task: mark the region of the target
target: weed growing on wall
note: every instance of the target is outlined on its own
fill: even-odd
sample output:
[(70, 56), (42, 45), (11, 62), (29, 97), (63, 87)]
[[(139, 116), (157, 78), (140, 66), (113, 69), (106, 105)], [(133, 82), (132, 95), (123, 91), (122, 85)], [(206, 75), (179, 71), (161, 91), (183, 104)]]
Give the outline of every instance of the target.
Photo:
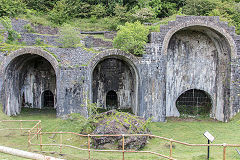
[(119, 26), (119, 30), (117, 33), (117, 35), (114, 40), (113, 45), (114, 47), (122, 50), (128, 53), (131, 53), (136, 55), (140, 55), (144, 53), (144, 47), (146, 44), (148, 39), (149, 29), (147, 28), (138, 21), (137, 22), (131, 23), (125, 22), (127, 23), (123, 26)]
[(10, 43), (17, 40), (21, 38), (21, 35), (12, 28), (11, 19), (7, 17), (1, 17), (0, 20), (0, 22), (3, 26), (7, 32), (8, 34), (7, 43)]
[(81, 35), (80, 32), (75, 29), (75, 28), (68, 24), (64, 24), (66, 25), (62, 25), (64, 26), (60, 28), (60, 35), (58, 39), (58, 42), (62, 45), (59, 47), (68, 48), (76, 48), (78, 44), (79, 44), (81, 39)]

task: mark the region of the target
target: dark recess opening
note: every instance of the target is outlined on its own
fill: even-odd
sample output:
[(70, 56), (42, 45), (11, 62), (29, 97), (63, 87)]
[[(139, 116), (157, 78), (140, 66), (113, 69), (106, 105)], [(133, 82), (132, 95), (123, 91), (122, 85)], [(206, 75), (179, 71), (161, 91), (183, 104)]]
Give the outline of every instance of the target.
[(107, 110), (113, 109), (117, 109), (118, 108), (117, 95), (115, 91), (109, 91), (106, 96), (106, 106)]
[(49, 90), (45, 91), (43, 93), (43, 107), (46, 108), (54, 108), (54, 97), (53, 93)]
[(201, 115), (209, 115), (211, 110), (212, 105), (212, 101), (210, 96), (205, 91), (196, 89), (192, 89), (185, 92), (179, 96), (176, 102), (176, 106), (181, 116), (182, 115), (194, 115), (192, 116)]

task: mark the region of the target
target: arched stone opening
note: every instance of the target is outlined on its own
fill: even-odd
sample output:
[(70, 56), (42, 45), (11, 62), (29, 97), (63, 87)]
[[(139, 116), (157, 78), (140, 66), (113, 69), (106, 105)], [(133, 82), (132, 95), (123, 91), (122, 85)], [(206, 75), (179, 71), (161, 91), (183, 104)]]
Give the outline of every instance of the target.
[[(133, 67), (127, 62), (120, 57), (116, 56), (108, 56), (99, 61), (93, 70), (92, 75), (92, 98), (93, 102), (97, 104), (97, 106), (101, 107), (105, 109), (114, 109), (127, 110), (131, 112), (136, 113), (137, 107), (137, 76)], [(114, 105), (111, 107), (109, 106)]]
[(212, 108), (212, 100), (209, 94), (206, 92), (202, 90), (195, 89), (191, 89), (186, 91), (179, 96), (176, 101), (176, 106), (180, 115), (186, 115), (195, 116), (202, 115), (209, 116)]
[(117, 93), (115, 91), (111, 90), (112, 91), (107, 92), (106, 99), (106, 108), (109, 110), (113, 109), (117, 109), (118, 107), (118, 100)]
[(178, 116), (180, 115), (176, 107), (175, 102), (179, 94), (191, 88), (198, 88), (207, 92), (211, 95), (212, 99), (212, 109), (210, 115), (212, 117), (222, 121), (227, 121), (230, 115), (230, 104), (229, 100), (230, 96), (230, 86), (231, 68), (230, 64), (231, 58), (231, 47), (229, 43), (225, 37), (220, 33), (210, 28), (203, 26), (190, 26), (181, 29), (175, 32), (170, 39), (167, 50), (167, 60), (166, 83), (166, 116)]
[(56, 97), (56, 75), (55, 70), (49, 61), (44, 57), (37, 54), (28, 54), (26, 53), (13, 58), (6, 67), (4, 73), (5, 74), (3, 88), (3, 95), (2, 97), (4, 110), (7, 115), (15, 115), (20, 113), (21, 107), (36, 108), (41, 109), (43, 105), (42, 96), (43, 91), (49, 90), (53, 92), (54, 97)]
[(54, 108), (54, 94), (49, 90), (47, 90), (43, 92), (42, 95), (42, 108)]

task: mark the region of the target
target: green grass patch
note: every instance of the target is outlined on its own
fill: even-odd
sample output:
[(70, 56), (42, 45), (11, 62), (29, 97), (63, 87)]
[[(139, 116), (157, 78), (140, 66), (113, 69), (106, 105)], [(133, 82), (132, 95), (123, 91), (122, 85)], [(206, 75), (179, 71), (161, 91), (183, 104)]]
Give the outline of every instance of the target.
[[(215, 138), (214, 144), (221, 144), (225, 143), (230, 144), (240, 144), (240, 114), (237, 114), (230, 122), (226, 123), (218, 122), (208, 118), (200, 118), (196, 119), (188, 118), (171, 118), (167, 119), (167, 122), (151, 122), (148, 127), (152, 133), (152, 134), (177, 140), (184, 142), (200, 144), (206, 144), (207, 141), (203, 134), (207, 129)], [(0, 112), (0, 119), (25, 120), (42, 120), (42, 127), (44, 132), (63, 131), (70, 131), (80, 133), (83, 125), (86, 123), (86, 119), (78, 115), (74, 115), (71, 119), (65, 120), (56, 117), (56, 110), (27, 109), (24, 108), (19, 116), (7, 117), (4, 113)], [(173, 146), (173, 154), (174, 158), (185, 160), (200, 160), (205, 159), (207, 152), (207, 147), (189, 147), (174, 143)], [(22, 133), (13, 131), (0, 131), (0, 145), (7, 146), (24, 150), (27, 150), (27, 138), (26, 133)], [(84, 151), (80, 151), (68, 148), (63, 148), (62, 155), (58, 154), (60, 147), (43, 147), (44, 151), (49, 151), (45, 154), (49, 155), (72, 160), (77, 159), (88, 159), (88, 152)], [(167, 155), (169, 155), (169, 142), (154, 138), (149, 140), (143, 151), (153, 151)], [(83, 148), (87, 148), (87, 140), (88, 139), (68, 134), (63, 136), (63, 143)], [(122, 159), (122, 153), (107, 153), (91, 152), (91, 159)], [(155, 156), (146, 154), (125, 153), (125, 159), (162, 159)], [(222, 147), (211, 147), (210, 152), (210, 156), (212, 160), (222, 159), (223, 151)], [(60, 136), (53, 134), (43, 136), (43, 143), (47, 143), (58, 144), (60, 141)], [(233, 160), (240, 159), (240, 157), (235, 150), (235, 148), (227, 147), (227, 160)], [(1, 124), (0, 127), (15, 127), (20, 124)], [(40, 151), (38, 146), (36, 147), (31, 147), (32, 151), (36, 150)], [(25, 127), (33, 126), (34, 123), (25, 124)], [(4, 156), (9, 159), (12, 158), (0, 153), (0, 156)]]

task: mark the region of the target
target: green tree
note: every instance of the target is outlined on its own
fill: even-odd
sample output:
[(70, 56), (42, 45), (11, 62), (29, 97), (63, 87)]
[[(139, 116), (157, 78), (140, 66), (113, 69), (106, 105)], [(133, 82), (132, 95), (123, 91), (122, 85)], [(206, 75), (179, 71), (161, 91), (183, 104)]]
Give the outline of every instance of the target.
[(60, 1), (58, 0), (23, 0), (23, 1), (27, 6), (29, 9), (33, 9), (39, 11), (48, 12), (46, 11), (52, 10), (57, 1)]
[(145, 8), (142, 8), (138, 10), (134, 11), (136, 12), (132, 14), (132, 17), (134, 21), (139, 20), (137, 21), (145, 22), (149, 22), (155, 18), (155, 14), (151, 8), (149, 7)]
[(162, 4), (161, 0), (151, 0), (149, 3), (149, 5), (153, 10), (156, 16), (160, 15), (162, 10)]
[(240, 3), (238, 3), (231, 1), (227, 1), (223, 2), (218, 2), (218, 3), (215, 9), (214, 9), (208, 14), (211, 16), (218, 16), (223, 20), (229, 22), (229, 24), (235, 26), (236, 30), (237, 33), (240, 34)]
[(105, 6), (101, 4), (98, 4), (93, 6), (92, 5), (91, 14), (92, 15), (96, 17), (99, 18), (106, 16), (107, 12), (106, 7)]
[(0, 17), (5, 16), (15, 17), (16, 16), (25, 12), (26, 8), (26, 4), (21, 0), (0, 0)]
[(53, 23), (58, 24), (62, 24), (68, 20), (69, 15), (67, 11), (67, 1), (65, 0), (60, 0), (62, 1), (58, 1), (54, 7), (49, 13), (49, 18)]
[(113, 42), (114, 47), (122, 50), (128, 53), (131, 53), (136, 55), (140, 55), (144, 53), (144, 48), (148, 40), (148, 36), (149, 32), (148, 28), (147, 28), (138, 21), (137, 21), (133, 23), (129, 23), (127, 22), (126, 21), (125, 26), (119, 26), (119, 32), (118, 30), (117, 35), (115, 38)]
[(215, 0), (186, 0), (186, 4), (183, 8), (183, 13), (187, 15), (206, 16), (214, 9), (215, 9), (217, 5), (217, 1)]

